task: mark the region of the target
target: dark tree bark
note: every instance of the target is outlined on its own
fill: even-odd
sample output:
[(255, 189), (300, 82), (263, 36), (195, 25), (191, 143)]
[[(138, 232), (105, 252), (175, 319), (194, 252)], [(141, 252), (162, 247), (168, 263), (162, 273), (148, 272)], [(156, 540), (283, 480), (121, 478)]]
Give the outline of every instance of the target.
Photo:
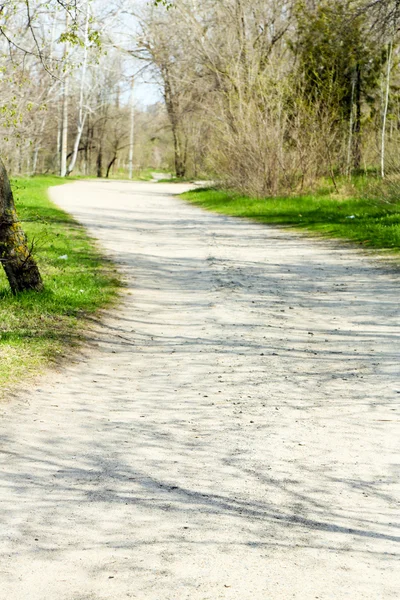
[(185, 177), (186, 171), (186, 150), (182, 146), (182, 139), (181, 123), (179, 122), (177, 101), (174, 94), (170, 78), (169, 70), (167, 66), (163, 66), (161, 70), (164, 84), (164, 97), (168, 116), (170, 121), (173, 139), (174, 151), (175, 172), (177, 178), (181, 178)]
[(117, 158), (117, 154), (115, 153), (112, 159), (109, 163), (107, 167), (106, 176), (106, 178), (109, 178), (109, 174), (111, 169), (115, 162)]
[(87, 139), (85, 151), (85, 157), (87, 173), (91, 173), (92, 161), (92, 149), (94, 149), (93, 141), (94, 135), (93, 126), (90, 120), (90, 113), (87, 119)]
[(16, 211), (13, 197), (7, 173), (4, 163), (0, 160), (0, 260), (4, 269), (12, 291), (15, 294), (22, 291), (31, 290), (40, 291), (43, 287), (43, 283), (37, 266), (31, 254), (25, 234), (18, 219)]
[(97, 171), (97, 176), (98, 178), (102, 178), (103, 176), (103, 172), (102, 161), (103, 157), (102, 148), (102, 144), (101, 142), (98, 151), (96, 163)]

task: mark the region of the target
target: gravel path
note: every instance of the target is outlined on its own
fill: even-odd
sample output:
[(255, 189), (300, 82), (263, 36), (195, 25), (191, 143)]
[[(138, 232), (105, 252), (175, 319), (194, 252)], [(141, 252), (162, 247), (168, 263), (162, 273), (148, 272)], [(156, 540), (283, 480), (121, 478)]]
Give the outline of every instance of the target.
[(292, 232), (206, 213), (171, 196), (185, 188), (172, 184), (109, 182), (77, 182), (52, 190), (53, 199), (81, 220), (121, 265), (127, 284), (122, 305), (93, 324), (87, 349), (64, 368), (43, 378), (38, 386), (1, 405), (0, 599), (7, 600), (174, 600), (398, 599), (400, 594), (399, 463), (400, 438), (399, 327), (399, 273), (390, 272), (357, 250), (341, 249), (332, 242), (310, 240)]

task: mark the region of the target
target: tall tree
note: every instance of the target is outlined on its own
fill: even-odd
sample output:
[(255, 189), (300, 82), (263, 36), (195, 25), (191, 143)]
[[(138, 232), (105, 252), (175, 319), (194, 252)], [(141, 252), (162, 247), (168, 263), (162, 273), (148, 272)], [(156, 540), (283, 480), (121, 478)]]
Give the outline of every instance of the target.
[(352, 168), (359, 169), (361, 165), (361, 138), (363, 114), (363, 107), (373, 100), (373, 93), (378, 87), (382, 63), (384, 56), (384, 49), (376, 40), (367, 34), (368, 24), (365, 13), (359, 11), (359, 2), (354, 0), (336, 1), (321, 0), (311, 7), (303, 3), (297, 4), (297, 39), (292, 46), (298, 59), (301, 76), (300, 82), (304, 95), (310, 103), (323, 102), (329, 110), (334, 111), (346, 123), (351, 123), (350, 133)]
[[(41, 291), (43, 283), (36, 263), (32, 256), (32, 251), (18, 219), (12, 192), (4, 162), (0, 161), (0, 258), (13, 293), (29, 290)], [(15, 1), (3, 3), (1, 14), (0, 35), (7, 44), (15, 60), (23, 60), (28, 55), (37, 57), (44, 68), (49, 69), (46, 63), (45, 48), (40, 43), (36, 26), (37, 13), (33, 2), (29, 0), (22, 2)], [(69, 1), (56, 0), (56, 4), (69, 12), (74, 6)], [(50, 13), (52, 7), (49, 3), (47, 7)]]
[(160, 6), (154, 10), (152, 6), (140, 14), (140, 34), (135, 42), (136, 48), (132, 51), (133, 55), (147, 62), (155, 71), (161, 86), (163, 96), (170, 124), (173, 142), (175, 174), (179, 179), (186, 175), (188, 141), (187, 122), (199, 101), (199, 78), (194, 76), (197, 66), (194, 62), (186, 38), (191, 35), (190, 29), (185, 29), (184, 24), (177, 19), (178, 14), (175, 8), (169, 10)]
[(0, 158), (0, 258), (11, 288), (13, 293), (29, 290), (41, 291), (43, 284), (37, 265), (32, 255), (32, 249), (29, 245), (17, 216), (15, 205), (7, 173), (3, 162)]

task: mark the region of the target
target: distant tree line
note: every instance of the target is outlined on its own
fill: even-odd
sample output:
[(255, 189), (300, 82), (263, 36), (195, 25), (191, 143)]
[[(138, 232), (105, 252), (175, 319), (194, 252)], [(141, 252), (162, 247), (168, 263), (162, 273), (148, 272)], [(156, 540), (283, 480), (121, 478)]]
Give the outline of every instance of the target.
[(150, 65), (161, 81), (173, 139), (176, 175), (184, 176), (198, 171), (213, 174), (225, 184), (248, 193), (262, 195), (302, 189), (324, 176), (335, 177), (369, 169), (378, 169), (382, 176), (398, 169), (400, 113), (398, 62), (399, 58), (398, 33), (400, 3), (393, 0), (216, 0), (174, 0), (168, 7), (150, 6), (138, 14), (141, 26), (135, 54)]

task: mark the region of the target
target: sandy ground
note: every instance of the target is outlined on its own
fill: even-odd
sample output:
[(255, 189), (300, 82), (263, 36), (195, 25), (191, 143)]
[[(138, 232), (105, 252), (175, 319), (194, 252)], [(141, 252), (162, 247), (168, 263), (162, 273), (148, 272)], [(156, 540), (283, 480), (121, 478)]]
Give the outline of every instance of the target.
[(359, 251), (340, 248), (332, 242), (312, 240), (290, 232), (203, 212), (171, 196), (184, 188), (171, 184), (109, 182), (79, 182), (52, 190), (54, 199), (84, 223), (121, 266), (127, 285), (122, 306), (105, 314), (103, 322), (94, 322), (87, 349), (69, 365), (0, 407), (1, 459), (0, 599), (7, 600), (181, 600), (391, 599), (400, 597), (399, 460), (400, 441), (399, 324), (399, 277)]

